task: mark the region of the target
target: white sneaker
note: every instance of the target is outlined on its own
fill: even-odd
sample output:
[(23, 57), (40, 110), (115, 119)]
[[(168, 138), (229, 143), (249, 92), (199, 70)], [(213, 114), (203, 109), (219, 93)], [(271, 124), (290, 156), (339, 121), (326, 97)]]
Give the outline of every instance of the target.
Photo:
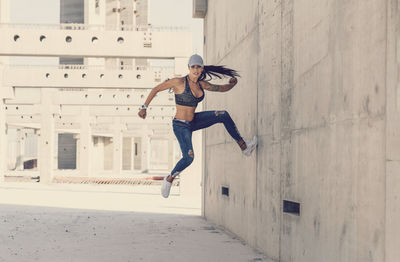
[(241, 152), (246, 156), (250, 156), (251, 154), (257, 146), (257, 136), (254, 136), (252, 140), (245, 141), (246, 143), (247, 148)]
[(165, 176), (162, 183), (161, 190), (161, 194), (164, 198), (168, 198), (170, 193), (171, 185), (172, 187), (172, 182), (168, 182), (167, 179), (169, 176), (170, 175), (166, 176)]

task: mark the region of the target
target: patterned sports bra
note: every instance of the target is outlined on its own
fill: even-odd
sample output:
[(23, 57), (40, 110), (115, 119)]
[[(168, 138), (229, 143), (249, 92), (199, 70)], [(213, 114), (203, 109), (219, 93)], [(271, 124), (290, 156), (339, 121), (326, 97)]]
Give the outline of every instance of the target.
[(188, 76), (186, 76), (185, 79), (185, 89), (183, 93), (179, 94), (175, 94), (175, 100), (176, 104), (184, 106), (196, 107), (198, 103), (202, 101), (204, 98), (205, 94), (204, 90), (199, 82), (197, 83), (203, 93), (204, 94), (200, 97), (199, 98), (195, 97), (191, 90), (189, 86), (188, 80)]

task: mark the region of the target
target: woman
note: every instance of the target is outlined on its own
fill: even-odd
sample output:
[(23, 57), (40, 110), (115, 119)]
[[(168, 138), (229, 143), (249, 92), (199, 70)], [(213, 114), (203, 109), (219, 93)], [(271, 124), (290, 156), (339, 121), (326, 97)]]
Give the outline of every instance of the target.
[[(192, 144), (192, 132), (201, 129), (206, 128), (217, 123), (223, 123), (227, 131), (238, 144), (244, 155), (249, 156), (257, 145), (257, 139), (256, 135), (251, 141), (244, 141), (238, 131), (234, 122), (226, 111), (207, 111), (195, 113), (197, 104), (203, 100), (205, 95), (204, 90), (220, 92), (226, 92), (233, 88), (237, 83), (236, 76), (239, 76), (236, 71), (222, 66), (204, 66), (202, 57), (195, 54), (190, 57), (188, 64), (189, 74), (184, 77), (171, 79), (153, 88), (140, 110), (138, 114), (141, 118), (145, 119), (146, 115), (146, 110), (152, 100), (158, 92), (172, 88), (175, 94), (176, 112), (173, 122), (173, 130), (180, 145), (182, 153), (182, 157), (170, 174), (164, 178), (161, 190), (162, 196), (168, 198), (173, 179), (194, 161), (194, 154)], [(206, 76), (210, 77), (210, 81), (213, 77), (227, 76), (231, 77), (228, 84), (222, 85), (215, 85), (204, 80)]]

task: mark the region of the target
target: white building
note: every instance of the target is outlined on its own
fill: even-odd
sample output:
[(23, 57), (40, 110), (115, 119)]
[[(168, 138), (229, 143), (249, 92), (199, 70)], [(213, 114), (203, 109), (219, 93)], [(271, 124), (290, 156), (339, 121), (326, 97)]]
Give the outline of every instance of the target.
[[(147, 1), (109, 0), (69, 0), (60, 2), (60, 24), (10, 24), (10, 0), (0, 0), (0, 33), (2, 41), (0, 48), (0, 105), (1, 157), (0, 177), (18, 175), (31, 177), (40, 176), (40, 182), (50, 183), (55, 176), (96, 177), (134, 177), (143, 173), (168, 173), (180, 157), (180, 149), (172, 132), (171, 121), (175, 111), (174, 96), (168, 92), (160, 93), (148, 109), (148, 118), (144, 121), (137, 116), (138, 110), (152, 88), (166, 79), (187, 74), (187, 59), (192, 53), (191, 33), (181, 28), (155, 28), (147, 25)], [(46, 65), (30, 66), (13, 65), (8, 58), (17, 56), (42, 57), (54, 57), (60, 61), (51, 66)], [(153, 67), (149, 59), (167, 59), (172, 61), (171, 67)], [(199, 180), (201, 159), (193, 168), (197, 173), (188, 179)], [(193, 138), (200, 145), (201, 135)]]

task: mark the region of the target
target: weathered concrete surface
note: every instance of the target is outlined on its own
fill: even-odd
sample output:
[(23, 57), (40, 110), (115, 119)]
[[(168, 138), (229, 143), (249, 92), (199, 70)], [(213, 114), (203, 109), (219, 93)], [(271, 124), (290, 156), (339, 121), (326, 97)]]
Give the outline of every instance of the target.
[(3, 65), (1, 59), (0, 62), (0, 156), (4, 156), (0, 158), (0, 183), (4, 181), (4, 173), (6, 169), (6, 157), (4, 157), (7, 149), (7, 138), (6, 129), (7, 131), (6, 124), (6, 113), (4, 99), (5, 95), (5, 91), (1, 83), (2, 83), (3, 75)]
[(157, 262), (162, 261), (192, 262), (215, 261), (238, 261), (262, 261), (271, 262), (261, 253), (254, 250), (236, 237), (227, 234), (219, 228), (200, 217), (200, 202), (186, 196), (182, 197), (174, 194), (168, 199), (162, 198), (159, 193), (160, 187), (141, 187), (72, 185), (50, 185), (18, 183), (14, 184), (4, 183), (0, 188), (0, 261), (14, 262), (37, 261), (80, 261), (84, 262), (133, 261)]
[(386, 103), (386, 108), (387, 112), (386, 121), (386, 214), (385, 235), (386, 251), (385, 253), (387, 261), (397, 261), (400, 257), (400, 228), (399, 224), (400, 218), (400, 152), (400, 113), (399, 80), (400, 58), (400, 44), (399, 40), (400, 30), (400, 7), (398, 1), (392, 0), (387, 3), (387, 56)]
[[(205, 147), (204, 212), (206, 218), (225, 227), (247, 241), (251, 245), (263, 250), (267, 256), (278, 261), (380, 261), (399, 261), (400, 227), (395, 223), (400, 220), (400, 140), (398, 84), (398, 61), (399, 11), (397, 1), (385, 0), (351, 1), (313, 0), (242, 1), (236, 0), (209, 1), (205, 24), (205, 64), (223, 64), (240, 71), (239, 84), (228, 93), (207, 95), (206, 109), (228, 109), (244, 138), (258, 134), (260, 142), (257, 152), (249, 158), (241, 156), (235, 143), (221, 127), (211, 127), (205, 131)], [(283, 213), (283, 199), (301, 203), (300, 216)], [(221, 186), (230, 186), (230, 197), (222, 196)]]

